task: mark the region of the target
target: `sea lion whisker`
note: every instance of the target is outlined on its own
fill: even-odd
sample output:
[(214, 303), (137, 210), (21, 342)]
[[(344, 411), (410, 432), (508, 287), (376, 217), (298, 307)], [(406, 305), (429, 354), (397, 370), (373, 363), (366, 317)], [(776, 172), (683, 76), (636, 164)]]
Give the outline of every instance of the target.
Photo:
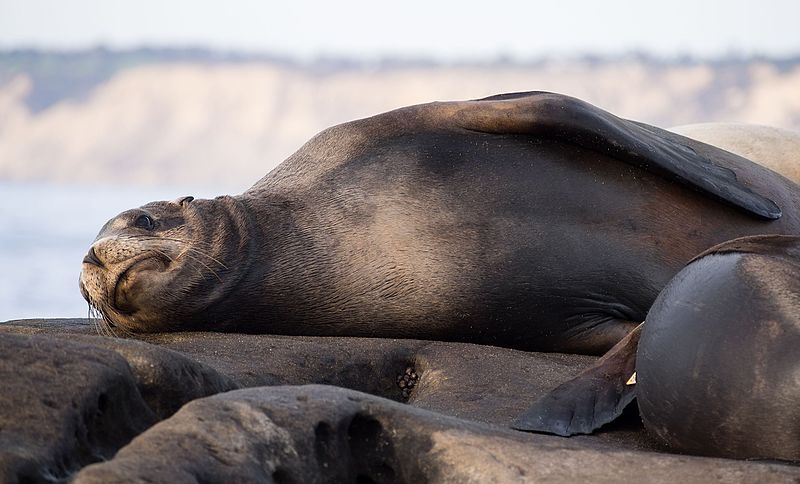
[(214, 262), (218, 264), (224, 269), (229, 269), (226, 265), (214, 257), (209, 254), (202, 251), (194, 247), (187, 247), (189, 250), (195, 252), (204, 256), (210, 259)]
[(97, 319), (98, 319), (94, 313), (95, 309), (94, 308), (90, 303), (88, 308), (87, 319), (90, 320), (93, 324), (98, 335), (101, 335), (101, 333)]
[(99, 318), (98, 322), (103, 331), (103, 336), (108, 337), (114, 337), (115, 335), (111, 329), (110, 325), (107, 318), (104, 313), (100, 311), (101, 318)]
[[(193, 264), (191, 265), (195, 272), (197, 272), (197, 275), (204, 279), (205, 279), (205, 276), (198, 266), (198, 264)], [(186, 253), (186, 251), (184, 251), (179, 254), (177, 258), (183, 257)], [(189, 259), (194, 260), (198, 263), (200, 261), (197, 261), (191, 257), (187, 255), (187, 257), (189, 257)]]
[(123, 334), (123, 336), (128, 337), (135, 337), (135, 333), (127, 329), (123, 326), (120, 326), (114, 325), (115, 328)]
[(111, 335), (108, 329), (106, 318), (102, 311), (97, 307), (91, 304), (90, 309), (90, 313), (94, 316), (93, 321), (100, 336), (110, 337)]
[(101, 317), (101, 321), (108, 331), (112, 337), (121, 338), (117, 333), (118, 330), (124, 335), (129, 337), (133, 337), (136, 335), (131, 331), (122, 326), (115, 324), (107, 314), (107, 313), (101, 310), (97, 309), (98, 312)]
[(117, 338), (121, 338), (117, 333), (117, 329), (118, 330), (127, 336), (133, 336), (134, 334), (130, 331), (121, 326), (116, 325), (105, 313), (101, 312), (103, 322), (112, 337)]
[(90, 302), (89, 307), (89, 317), (93, 322), (97, 331), (100, 336), (120, 338), (119, 337), (114, 329), (116, 327), (125, 334), (131, 336), (135, 334), (122, 327), (115, 326), (105, 313), (94, 304)]
[(216, 258), (209, 254), (207, 252), (196, 247), (196, 246), (200, 244), (194, 243), (190, 244), (183, 240), (175, 238), (164, 237), (165, 240), (168, 240), (182, 244), (183, 248), (199, 254), (207, 258), (216, 263), (226, 270), (229, 269), (227, 266)]
[(166, 253), (160, 250), (156, 249), (151, 249), (158, 254), (163, 256), (171, 262), (174, 262), (174, 259), (172, 258)]
[(107, 336), (106, 330), (103, 319), (102, 314), (95, 306), (92, 306), (93, 320), (99, 336)]
[(216, 277), (219, 281), (220, 282), (222, 282), (222, 280), (218, 273), (215, 271), (213, 269), (198, 258), (193, 256), (188, 253), (190, 252), (183, 252), (182, 254), (194, 261), (200, 264), (204, 267)]
[[(191, 265), (192, 267), (195, 271), (201, 278), (205, 277), (203, 273), (198, 267), (198, 265)], [(183, 250), (181, 253), (176, 256), (176, 259), (180, 259), (182, 257), (187, 254), (188, 250)], [(197, 260), (187, 255), (191, 260)]]
[(110, 337), (116, 338), (120, 338), (119, 337), (114, 330), (112, 325), (108, 323), (108, 321), (104, 319), (106, 329), (107, 329), (110, 335)]
[[(222, 282), (218, 274), (210, 267), (197, 258), (189, 254), (190, 247), (184, 247), (184, 249), (176, 256), (176, 260), (184, 256), (202, 266), (213, 274), (216, 278)], [(205, 277), (202, 271), (195, 265), (193, 267), (198, 274), (203, 278)]]
[[(197, 241), (190, 243), (181, 239), (173, 237), (161, 236), (160, 239), (175, 242), (180, 244), (184, 250), (189, 250), (201, 255), (209, 259), (224, 269), (229, 269), (227, 265), (197, 246), (204, 247)], [(137, 235), (132, 235), (128, 238), (135, 239), (149, 239), (152, 237)]]

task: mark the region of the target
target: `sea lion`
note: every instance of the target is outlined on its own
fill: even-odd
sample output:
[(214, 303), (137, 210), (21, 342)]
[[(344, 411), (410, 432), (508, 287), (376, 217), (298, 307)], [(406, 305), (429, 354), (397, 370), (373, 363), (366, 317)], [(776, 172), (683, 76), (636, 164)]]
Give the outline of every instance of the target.
[(796, 183), (800, 183), (800, 132), (769, 126), (741, 123), (712, 122), (686, 125), (669, 128), (673, 132), (729, 151), (751, 160), (783, 175)]
[(643, 124), (624, 120), (580, 100), (551, 93), (534, 92), (501, 95), (474, 101), (434, 103), (408, 107), (326, 129), (243, 194), (199, 201), (186, 197), (170, 202), (154, 202), (118, 215), (103, 227), (84, 261), (80, 282), (82, 295), (115, 327), (131, 331), (207, 330), (309, 335), (401, 337), (482, 343), (528, 350), (602, 354), (640, 323), (661, 289), (694, 255), (722, 241), (763, 232), (798, 234), (800, 219), (798, 187), (779, 175), (731, 153)]
[(675, 276), (660, 294), (649, 312), (639, 342), (636, 363), (637, 384), (635, 390), (640, 414), (647, 430), (674, 451), (723, 457), (800, 460), (800, 308), (800, 237), (782, 236), (757, 236), (738, 239), (716, 246), (700, 255)]
[[(644, 323), (635, 329), (594, 365), (536, 401), (517, 423), (527, 429), (567, 436), (594, 431), (603, 423), (591, 420), (593, 413), (580, 410), (595, 398), (605, 404), (598, 413), (607, 417), (621, 414), (625, 406), (636, 398), (645, 429), (673, 451), (721, 457), (800, 460), (800, 413), (796, 404), (800, 394), (800, 356), (796, 351), (800, 343), (800, 236), (762, 235), (739, 238), (715, 246), (698, 255), (668, 283), (656, 299)], [(617, 399), (603, 397), (614, 394)]]

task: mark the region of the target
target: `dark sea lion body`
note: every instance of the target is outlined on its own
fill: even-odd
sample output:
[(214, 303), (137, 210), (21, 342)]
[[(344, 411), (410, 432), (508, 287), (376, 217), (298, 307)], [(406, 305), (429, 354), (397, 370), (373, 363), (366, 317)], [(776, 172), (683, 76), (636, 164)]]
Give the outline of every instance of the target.
[(674, 277), (655, 301), (642, 332), (636, 360), (637, 383), (636, 394), (641, 416), (647, 430), (675, 451), (724, 457), (800, 460), (800, 302), (800, 237), (760, 236), (739, 239), (714, 247), (695, 260)]
[(102, 229), (82, 274), (82, 291), (114, 325), (136, 331), (203, 329), (287, 334), (401, 337), (475, 342), (531, 350), (597, 353), (607, 350), (643, 319), (660, 290), (694, 255), (722, 241), (754, 233), (800, 233), (799, 188), (779, 175), (722, 150), (651, 127), (626, 121), (572, 98), (546, 93), (530, 93), (470, 101), (413, 106), (325, 130), (242, 195), (208, 200), (157, 202), (121, 214)]

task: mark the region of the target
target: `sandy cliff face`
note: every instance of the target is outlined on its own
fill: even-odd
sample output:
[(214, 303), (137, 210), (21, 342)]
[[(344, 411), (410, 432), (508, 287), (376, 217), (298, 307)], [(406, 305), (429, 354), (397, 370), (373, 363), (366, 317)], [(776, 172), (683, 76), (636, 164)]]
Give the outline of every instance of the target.
[(327, 126), (406, 105), (437, 100), (475, 98), (502, 92), (530, 90), (552, 90), (580, 97), (620, 115), (664, 126), (706, 121), (742, 121), (800, 130), (800, 65), (781, 69), (769, 63), (726, 65), (654, 65), (633, 61), (591, 64), (586, 62), (548, 63), (537, 66), (450, 66), (375, 68), (360, 67), (325, 73), (303, 68), (266, 63), (220, 64), (173, 63), (142, 66), (123, 70), (79, 98), (64, 99), (40, 111), (31, 111), (25, 101), (33, 86), (29, 78), (22, 74), (0, 86), (0, 179), (42, 179), (62, 181), (205, 184), (245, 189), (316, 133)]

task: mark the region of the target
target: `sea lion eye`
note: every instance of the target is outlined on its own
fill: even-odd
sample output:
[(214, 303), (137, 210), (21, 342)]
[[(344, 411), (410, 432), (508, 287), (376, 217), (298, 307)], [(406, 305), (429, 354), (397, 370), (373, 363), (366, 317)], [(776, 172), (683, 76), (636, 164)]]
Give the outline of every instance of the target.
[(154, 230), (154, 221), (150, 216), (143, 214), (136, 218), (134, 222), (134, 227), (141, 228), (147, 230)]

